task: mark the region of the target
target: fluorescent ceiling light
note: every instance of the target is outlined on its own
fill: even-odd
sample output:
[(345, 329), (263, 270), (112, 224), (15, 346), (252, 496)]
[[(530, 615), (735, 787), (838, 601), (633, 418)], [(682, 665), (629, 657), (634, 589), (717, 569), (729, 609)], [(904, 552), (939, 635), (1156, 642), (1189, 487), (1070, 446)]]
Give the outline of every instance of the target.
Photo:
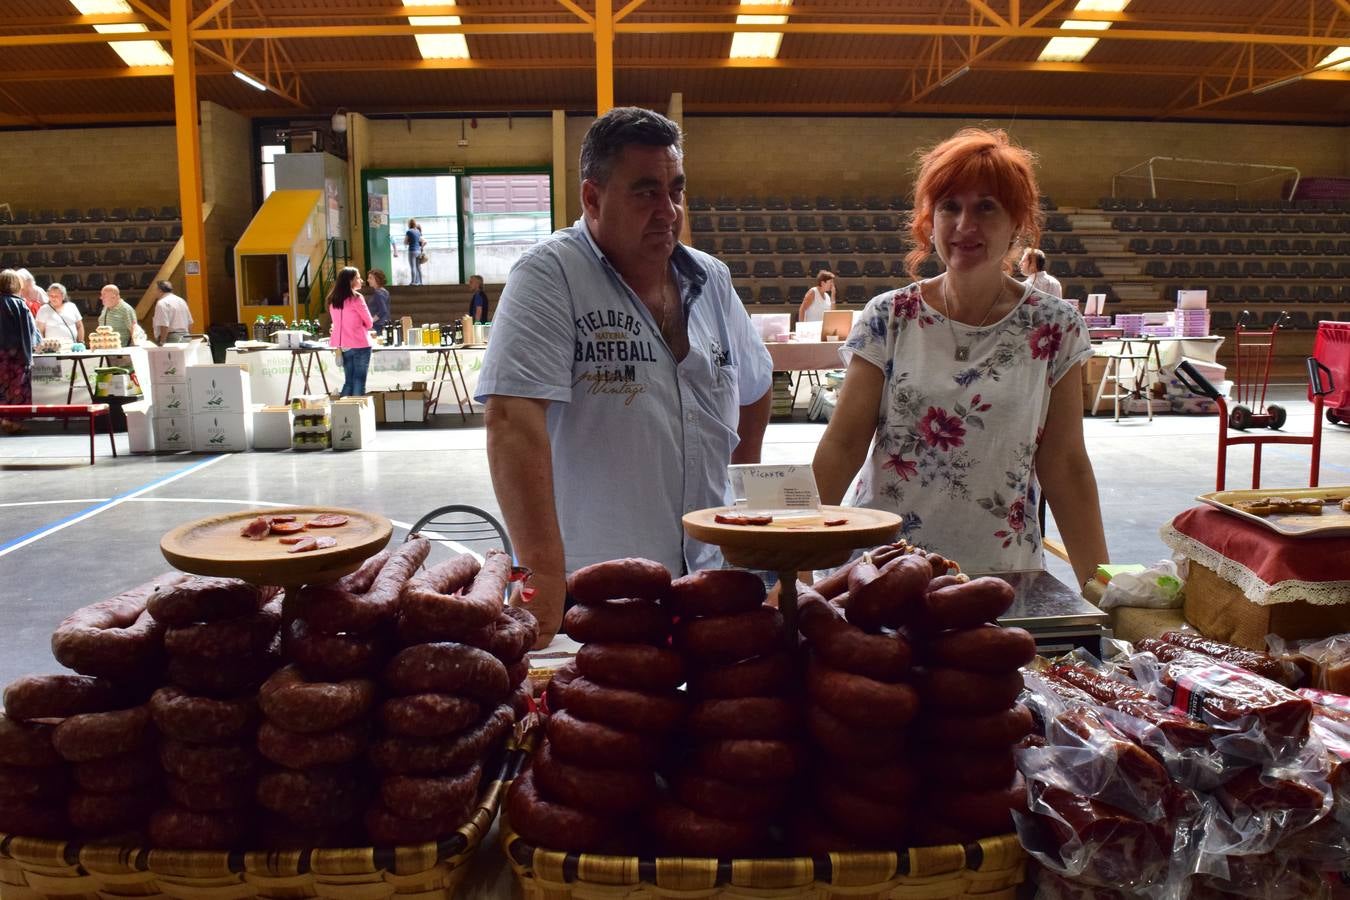
[(1094, 38), (1055, 37), (1050, 39), (1037, 57), (1038, 61), (1067, 61), (1074, 62), (1081, 61), (1096, 44), (1098, 39)]
[(1339, 46), (1321, 60), (1317, 65), (1322, 66), (1340, 60), (1323, 71), (1330, 70), (1350, 71), (1350, 46)]
[(970, 72), (970, 66), (966, 65), (950, 73), (939, 82), (939, 87), (945, 87)]
[[(172, 57), (158, 41), (110, 41), (108, 45), (129, 67), (153, 67), (174, 65)], [(72, 4), (81, 15), (119, 14), (132, 12), (130, 5), (123, 0), (71, 0)], [(146, 32), (149, 28), (140, 24), (123, 24), (119, 25), (93, 25), (95, 31), (102, 34), (126, 34)]]
[(235, 69), (232, 74), (240, 80), (252, 87), (260, 91), (266, 92), (268, 90), (267, 85), (249, 75), (242, 71)]
[[(465, 36), (461, 34), (418, 34), (415, 38), (420, 53), (424, 59), (469, 59), (470, 55)], [(457, 26), (461, 24), (461, 18), (457, 16), (409, 16), (408, 21), (413, 26)], [(402, 0), (405, 7), (431, 6), (455, 6), (454, 0)]]
[[(772, 59), (777, 57), (780, 49), (783, 34), (779, 32), (734, 32), (729, 54), (730, 58)], [(737, 15), (736, 24), (753, 24), (776, 25), (785, 24), (788, 20), (787, 15)], [(760, 3), (756, 5), (773, 5), (790, 6), (792, 0), (770, 0), (770, 3)]]
[[(1099, 39), (1084, 37), (1054, 37), (1049, 40), (1038, 56), (1038, 61), (1075, 62), (1081, 61), (1095, 46)], [(1074, 12), (1122, 12), (1128, 4), (1130, 0), (1078, 0), (1074, 7)], [(1106, 31), (1112, 26), (1109, 21), (1068, 19), (1061, 23), (1061, 30), (1094, 31)]]
[(1290, 85), (1302, 80), (1303, 75), (1297, 75), (1280, 80), (1264, 84), (1252, 89), (1252, 94), (1259, 94)]

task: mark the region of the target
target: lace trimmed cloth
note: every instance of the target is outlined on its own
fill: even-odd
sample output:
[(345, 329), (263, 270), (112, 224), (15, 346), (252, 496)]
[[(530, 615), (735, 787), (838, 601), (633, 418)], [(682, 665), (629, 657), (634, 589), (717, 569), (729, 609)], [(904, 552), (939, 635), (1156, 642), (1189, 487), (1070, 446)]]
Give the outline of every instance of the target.
[(1211, 569), (1222, 579), (1236, 585), (1253, 604), (1268, 605), (1300, 601), (1319, 606), (1350, 605), (1350, 535), (1292, 538), (1206, 505), (1184, 511), (1161, 529), (1160, 537), (1168, 547), (1192, 561)]

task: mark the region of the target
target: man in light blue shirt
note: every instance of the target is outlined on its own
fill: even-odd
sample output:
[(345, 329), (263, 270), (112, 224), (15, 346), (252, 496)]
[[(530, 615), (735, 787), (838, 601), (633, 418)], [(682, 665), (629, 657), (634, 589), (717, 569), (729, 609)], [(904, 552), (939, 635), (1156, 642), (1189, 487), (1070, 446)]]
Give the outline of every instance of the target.
[(596, 121), (583, 142), (581, 157), (583, 218), (530, 249), (514, 266), (503, 290), (478, 385), (477, 399), (485, 404), (489, 463), (496, 495), (520, 563), (533, 569), (536, 595), (530, 606), (541, 622), (541, 644), (561, 627), (566, 572), (602, 560), (640, 555), (664, 563), (675, 575), (723, 564), (717, 549), (685, 537), (680, 519), (687, 511), (731, 503), (726, 465), (758, 461), (771, 403), (771, 360), (731, 284), (728, 268), (715, 258), (680, 244), (685, 183), (679, 126), (654, 111), (618, 107)]

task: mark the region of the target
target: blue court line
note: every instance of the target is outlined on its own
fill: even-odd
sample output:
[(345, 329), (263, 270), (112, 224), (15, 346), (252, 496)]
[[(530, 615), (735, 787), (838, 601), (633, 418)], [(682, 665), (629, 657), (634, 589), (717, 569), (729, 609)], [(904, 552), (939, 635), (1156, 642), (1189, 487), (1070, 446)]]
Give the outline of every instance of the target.
[(205, 458), (181, 470), (171, 473), (139, 487), (115, 496), (78, 512), (69, 515), (0, 545), (0, 556), (5, 555), (45, 536), (162, 485), (178, 479), (206, 466), (223, 459), (225, 455), (214, 455)]

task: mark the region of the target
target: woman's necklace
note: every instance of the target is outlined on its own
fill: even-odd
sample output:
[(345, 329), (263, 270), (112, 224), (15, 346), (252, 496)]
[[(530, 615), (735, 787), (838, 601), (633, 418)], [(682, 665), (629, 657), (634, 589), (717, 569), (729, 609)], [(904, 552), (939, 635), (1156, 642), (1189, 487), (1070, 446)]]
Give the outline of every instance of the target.
[[(940, 285), (940, 289), (944, 306), (945, 317), (955, 346), (954, 358), (958, 361), (969, 361), (972, 338), (964, 345), (959, 342), (956, 334), (946, 289), (947, 276), (944, 276)], [(1001, 279), (1000, 284), (984, 315), (978, 324), (974, 327), (978, 329), (984, 327), (1002, 295), (1004, 286)]]

